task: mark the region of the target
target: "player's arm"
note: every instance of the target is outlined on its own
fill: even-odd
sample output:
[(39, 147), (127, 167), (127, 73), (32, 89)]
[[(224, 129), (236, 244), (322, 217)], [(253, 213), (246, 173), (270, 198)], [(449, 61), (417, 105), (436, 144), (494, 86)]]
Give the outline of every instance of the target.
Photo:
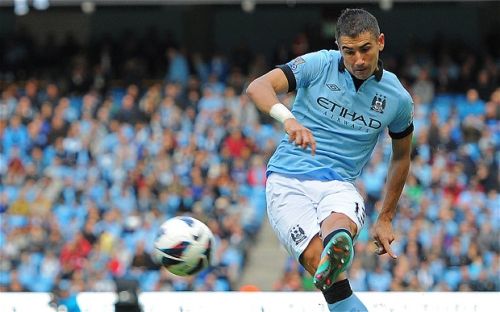
[(411, 133), (402, 138), (396, 139), (392, 138), (392, 156), (385, 188), (386, 190), (381, 211), (377, 221), (374, 227), (374, 234), (375, 242), (378, 248), (377, 253), (380, 255), (387, 253), (396, 260), (397, 257), (392, 250), (390, 245), (395, 238), (392, 227), (392, 221), (396, 213), (397, 204), (404, 186), (409, 171), (410, 163), (410, 153), (411, 149), (412, 133)]
[(288, 133), (290, 141), (294, 141), (295, 144), (304, 148), (311, 147), (311, 153), (314, 155), (316, 147), (316, 142), (310, 130), (301, 125), (287, 107), (280, 103), (277, 94), (284, 93), (289, 90), (289, 84), (288, 79), (282, 69), (274, 69), (251, 82), (246, 91), (247, 94), (260, 110), (271, 115), (275, 119), (281, 122), (284, 126), (285, 131)]
[(251, 82), (246, 91), (247, 94), (261, 111), (269, 114), (271, 109), (274, 104), (279, 103), (278, 94), (287, 92), (289, 87), (287, 78), (281, 69), (276, 68)]

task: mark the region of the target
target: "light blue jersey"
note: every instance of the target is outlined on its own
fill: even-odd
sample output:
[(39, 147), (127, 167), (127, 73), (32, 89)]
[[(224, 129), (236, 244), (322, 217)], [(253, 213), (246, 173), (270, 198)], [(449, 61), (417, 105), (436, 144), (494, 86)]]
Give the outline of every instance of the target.
[(340, 180), (352, 182), (358, 177), (369, 159), (381, 133), (388, 127), (392, 139), (403, 138), (411, 133), (413, 129), (412, 115), (413, 105), (411, 97), (394, 74), (383, 69), (380, 62), (378, 70), (361, 85), (357, 91), (350, 73), (345, 68), (339, 51), (331, 50), (322, 50), (299, 57), (280, 67), (287, 77), (290, 91), (297, 90), (297, 94), (291, 111), (300, 123), (312, 132), (317, 144), (315, 157), (311, 155), (310, 148), (304, 149), (288, 141), (288, 134), (283, 138), (268, 164), (268, 174), (274, 172), (319, 180)]

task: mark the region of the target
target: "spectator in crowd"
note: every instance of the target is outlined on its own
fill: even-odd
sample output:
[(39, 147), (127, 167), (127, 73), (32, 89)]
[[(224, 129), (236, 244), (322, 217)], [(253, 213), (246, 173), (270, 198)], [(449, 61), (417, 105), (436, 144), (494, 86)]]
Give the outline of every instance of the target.
[(416, 80), (412, 86), (413, 96), (416, 97), (418, 96), (422, 103), (428, 104), (431, 103), (434, 97), (434, 85), (430, 79), (429, 74), (429, 70), (426, 68), (422, 68), (419, 72)]

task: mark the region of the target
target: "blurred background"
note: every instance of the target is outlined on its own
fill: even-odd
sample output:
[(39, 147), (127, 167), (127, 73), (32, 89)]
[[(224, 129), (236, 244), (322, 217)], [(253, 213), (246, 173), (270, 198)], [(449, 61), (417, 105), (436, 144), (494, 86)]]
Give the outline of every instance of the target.
[[(357, 184), (367, 203), (367, 223), (356, 244), (356, 257), (349, 274), (354, 291), (500, 291), (500, 200), (499, 196), (500, 96), (500, 1), (266, 1), (262, 0), (222, 1), (138, 1), (2, 0), (0, 4), (0, 292), (114, 291), (116, 278), (136, 279), (140, 291), (314, 290), (310, 276), (283, 251), (267, 223), (264, 192), (266, 163), (284, 133), (281, 126), (258, 111), (243, 91), (252, 79), (295, 57), (317, 49), (336, 49), (334, 37), (336, 19), (344, 7), (364, 7), (376, 16), (386, 37), (386, 50), (381, 54), (385, 69), (397, 73), (415, 101), (415, 126), (411, 170), (394, 223), (398, 238), (393, 247), (400, 258), (395, 262), (371, 253), (370, 228), (380, 209), (390, 152), (389, 136), (380, 136), (380, 142)], [(187, 213), (207, 223), (217, 238), (215, 266), (192, 278), (177, 278), (153, 263), (149, 255), (159, 225), (168, 218)], [(293, 93), (281, 97), (285, 104), (293, 103)]]

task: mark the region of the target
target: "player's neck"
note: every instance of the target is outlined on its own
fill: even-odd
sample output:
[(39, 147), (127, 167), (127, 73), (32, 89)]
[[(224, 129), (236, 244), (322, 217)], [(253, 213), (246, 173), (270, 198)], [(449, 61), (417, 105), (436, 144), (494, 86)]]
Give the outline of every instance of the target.
[(359, 79), (355, 77), (351, 72), (350, 75), (352, 78), (356, 91), (358, 91), (360, 87), (363, 83), (366, 80)]
[[(352, 77), (353, 81), (356, 91), (358, 91), (361, 86), (366, 80), (367, 79), (360, 79), (356, 78), (353, 74), (349, 72), (350, 76)], [(377, 67), (373, 74), (374, 74), (381, 69), (380, 68), (378, 65)]]

